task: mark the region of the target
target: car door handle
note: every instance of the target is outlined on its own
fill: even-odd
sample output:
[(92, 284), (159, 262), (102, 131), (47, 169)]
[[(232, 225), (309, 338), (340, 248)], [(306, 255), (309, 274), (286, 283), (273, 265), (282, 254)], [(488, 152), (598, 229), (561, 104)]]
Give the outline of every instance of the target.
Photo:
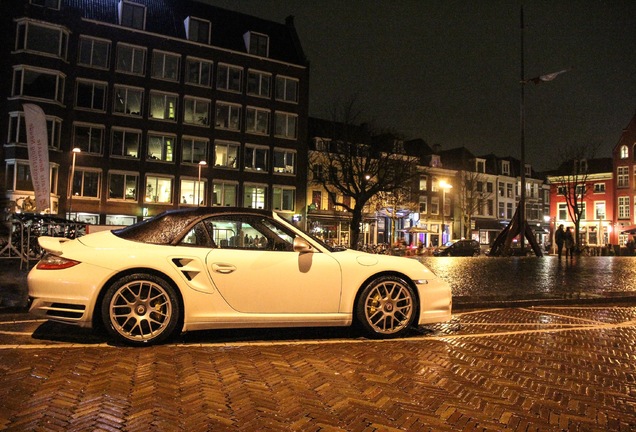
[(220, 264), (214, 263), (216, 264), (212, 264), (212, 271), (218, 273), (224, 274), (228, 274), (234, 272), (236, 269), (236, 267), (232, 265), (228, 264)]

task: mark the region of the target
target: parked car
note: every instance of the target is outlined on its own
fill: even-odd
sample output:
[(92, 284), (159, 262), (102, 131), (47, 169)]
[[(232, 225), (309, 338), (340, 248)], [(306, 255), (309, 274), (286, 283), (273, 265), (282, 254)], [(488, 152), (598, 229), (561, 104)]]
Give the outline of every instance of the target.
[(205, 329), (234, 328), (324, 326), (348, 326), (356, 322), (369, 337), (391, 338), (405, 335), (413, 326), (450, 320), (452, 301), (450, 286), (417, 260), (332, 248), (299, 229), (277, 213), (251, 209), (218, 207), (168, 211), (146, 221), (117, 230), (99, 232), (68, 241), (62, 238), (40, 237), (39, 242), (46, 254), (28, 275), (30, 312), (48, 319), (90, 328), (101, 326), (117, 341), (131, 345), (146, 345), (159, 343), (180, 332)]
[(479, 256), (481, 252), (479, 243), (475, 240), (457, 240), (459, 241), (449, 242), (444, 246), (436, 249), (433, 253), (434, 256)]

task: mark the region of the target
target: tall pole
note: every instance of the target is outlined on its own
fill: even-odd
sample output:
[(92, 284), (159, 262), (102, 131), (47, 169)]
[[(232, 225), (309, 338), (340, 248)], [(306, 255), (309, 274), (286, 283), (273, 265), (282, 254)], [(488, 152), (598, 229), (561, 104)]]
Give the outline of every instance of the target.
[(198, 167), (198, 178), (196, 196), (197, 203), (197, 207), (201, 206), (200, 205), (200, 196), (201, 174), (201, 168), (206, 165), (207, 165), (206, 161), (203, 160), (199, 162)]
[(525, 164), (525, 87), (524, 78), (525, 74), (524, 67), (524, 19), (523, 6), (521, 6), (520, 17), (520, 67), (520, 85), (521, 89), (520, 108), (520, 176), (521, 179), (520, 189), (519, 213), (518, 211), (520, 233), (520, 245), (522, 253), (524, 253), (524, 242), (526, 227), (526, 219), (525, 215), (526, 211), (526, 187)]
[(69, 219), (73, 218), (72, 217), (72, 208), (73, 188), (74, 174), (75, 170), (76, 154), (81, 152), (80, 148), (76, 147), (72, 149), (72, 162), (70, 178), (69, 185), (70, 183), (69, 210)]

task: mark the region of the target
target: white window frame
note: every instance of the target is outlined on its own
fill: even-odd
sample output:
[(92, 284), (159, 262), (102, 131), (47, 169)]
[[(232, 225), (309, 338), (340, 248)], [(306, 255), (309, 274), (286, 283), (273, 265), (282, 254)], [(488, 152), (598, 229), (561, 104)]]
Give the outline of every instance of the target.
[[(267, 34), (250, 31), (243, 35), (246, 50), (249, 54), (261, 57), (269, 57), (269, 42), (270, 38)], [(263, 41), (265, 42), (264, 48), (259, 42)]]
[[(198, 126), (202, 126), (207, 127), (209, 124), (211, 100), (189, 96), (184, 96), (183, 117), (183, 123)], [(200, 116), (204, 111), (200, 108), (205, 108), (205, 115)], [(189, 115), (190, 107), (191, 105), (191, 115)]]
[[(181, 55), (176, 53), (158, 50), (153, 50), (152, 54), (151, 69), (151, 77), (155, 79), (173, 82), (178, 82), (180, 77), (179, 73), (180, 69)], [(167, 71), (167, 64), (170, 64), (169, 60), (175, 61), (176, 63), (173, 73), (171, 71)]]
[[(141, 30), (145, 30), (146, 20), (146, 6), (126, 0), (120, 0), (118, 6), (118, 17), (119, 25), (124, 27), (136, 29)], [(139, 17), (135, 17), (136, 13), (140, 11), (144, 12), (140, 23), (135, 23)], [(132, 14), (129, 18), (128, 13)], [(130, 22), (126, 22), (129, 20), (130, 18)]]
[[(217, 66), (217, 70), (216, 89), (231, 92), (238, 93), (242, 93), (243, 68), (240, 66), (224, 63), (219, 63)], [(238, 80), (232, 75), (238, 72)]]
[[(212, 185), (213, 197), (211, 204), (213, 206), (238, 206), (239, 194), (238, 183), (234, 181), (220, 180), (215, 180)], [(232, 190), (234, 201), (229, 203), (228, 196), (228, 191)], [(215, 200), (214, 198), (218, 198)]]
[[(181, 139), (181, 159), (182, 163), (189, 164), (198, 164), (202, 161), (207, 161), (209, 142), (208, 138), (189, 136), (183, 136)], [(202, 153), (196, 150), (199, 145), (203, 147), (202, 157), (198, 158), (197, 159), (196, 155)], [(185, 157), (186, 148), (189, 148), (190, 153), (190, 157), (189, 159)]]
[[(223, 168), (228, 169), (237, 170), (239, 165), (240, 144), (238, 142), (219, 140), (214, 141), (214, 166), (217, 168)], [(230, 149), (232, 149), (235, 156), (234, 160), (230, 162)], [(221, 158), (218, 158), (220, 154)]]
[[(279, 111), (275, 111), (275, 136), (278, 137), (288, 139), (297, 139), (298, 129), (298, 115), (293, 113)], [(290, 121), (293, 119), (293, 122)]]
[[(11, 96), (16, 97), (21, 97), (25, 99), (44, 101), (52, 101), (62, 105), (63, 101), (64, 92), (66, 75), (59, 71), (23, 65), (17, 65), (13, 67), (13, 83)], [(25, 73), (33, 73), (55, 77), (54, 78), (56, 88), (52, 89), (54, 94), (52, 99), (36, 95), (24, 94), (25, 78)]]
[[(280, 185), (274, 185), (272, 188), (272, 209), (283, 212), (295, 212), (296, 188), (292, 186)], [(291, 202), (289, 207), (284, 207), (283, 204), (285, 201), (284, 197), (286, 193), (292, 192)]]
[[(77, 64), (88, 67), (99, 69), (108, 70), (110, 66), (111, 41), (106, 39), (101, 39), (86, 35), (81, 35), (79, 39), (78, 50), (78, 57)], [(96, 55), (96, 45), (104, 47), (106, 51), (103, 57), (104, 59), (104, 65), (96, 61), (97, 56)], [(82, 58), (82, 53), (83, 49), (87, 49), (89, 58), (88, 62), (84, 62)]]
[[(78, 122), (74, 122), (72, 130), (73, 147), (81, 148), (82, 153), (96, 155), (102, 155), (106, 130), (105, 125), (101, 124)], [(88, 143), (88, 147), (79, 143), (78, 140), (78, 128), (87, 129), (89, 138)], [(99, 141), (96, 145), (99, 147), (96, 149), (90, 147), (93, 145), (92, 139), (94, 132), (99, 131)]]
[[(110, 134), (111, 143), (110, 148), (112, 157), (117, 157), (131, 159), (140, 159), (141, 144), (142, 136), (142, 131), (137, 129), (124, 128), (118, 127), (113, 127), (111, 130), (111, 136)], [(126, 136), (129, 135), (135, 135), (138, 137), (137, 142), (136, 156), (131, 155), (123, 154), (127, 149), (126, 143), (127, 145)], [(122, 133), (122, 154), (112, 153), (115, 147), (114, 143), (114, 139), (115, 133)]]
[[(140, 46), (124, 43), (118, 43), (116, 49), (115, 68), (116, 72), (132, 75), (141, 76), (145, 75), (145, 66), (147, 55), (147, 48)], [(129, 63), (129, 67), (125, 68), (123, 67), (127, 62)], [(138, 59), (141, 55), (140, 65)], [(136, 69), (138, 65), (140, 70)], [(125, 51), (123, 50), (130, 50), (130, 52)]]
[[(75, 178), (80, 177), (79, 193), (77, 195), (73, 195), (73, 199), (100, 200), (101, 194), (102, 173), (101, 169), (97, 169), (89, 167), (75, 166), (74, 176), (72, 180), (72, 190), (75, 190)], [(86, 183), (86, 174), (97, 174), (96, 196), (90, 195), (85, 195)], [(70, 177), (70, 171), (69, 174)]]
[[(277, 75), (275, 81), (275, 100), (292, 103), (298, 103), (299, 99), (300, 83), (299, 79), (282, 75)], [(291, 94), (287, 94), (292, 90), (290, 86), (291, 82), (295, 84), (295, 91)]]
[[(26, 129), (26, 124), (24, 114), (22, 111), (10, 112), (9, 117), (7, 144), (27, 144)], [(62, 122), (60, 118), (53, 116), (45, 116), (47, 128), (48, 148), (60, 150)]]
[[(186, 38), (190, 41), (208, 45), (210, 44), (211, 30), (211, 21), (192, 16), (188, 16), (184, 21), (185, 30), (186, 34)], [(196, 32), (196, 37), (193, 33), (193, 23), (202, 23), (207, 25), (207, 36), (202, 38), (200, 32)]]
[[(186, 57), (185, 74), (184, 81), (186, 84), (208, 88), (211, 88), (214, 67), (214, 63), (211, 61), (193, 57)], [(190, 80), (190, 71), (194, 69), (196, 68), (197, 81)], [(207, 82), (203, 82), (202, 77), (204, 76), (203, 71), (204, 67), (208, 68)]]
[(268, 135), (270, 130), (270, 121), (271, 115), (270, 110), (257, 107), (250, 106), (246, 107), (245, 130), (246, 133), (262, 135)]
[[(268, 188), (267, 184), (253, 183), (244, 183), (243, 187), (242, 206), (245, 208), (249, 208), (268, 209), (267, 203), (268, 201)], [(252, 193), (248, 197), (248, 192)], [(249, 203), (247, 202), (249, 197)]]
[[(175, 163), (176, 143), (176, 135), (162, 132), (148, 131), (146, 151), (147, 152), (146, 159), (148, 161), (168, 163)], [(158, 138), (160, 139), (160, 154), (151, 153), (151, 139)]]
[[(270, 151), (269, 147), (252, 144), (246, 144), (244, 154), (244, 170), (252, 172), (266, 173), (268, 172), (269, 164)], [(262, 165), (258, 162), (263, 159)]]
[(247, 94), (253, 96), (261, 98), (270, 98), (271, 94), (272, 74), (270, 73), (252, 69), (249, 69), (247, 73)]
[[(108, 201), (129, 202), (137, 202), (139, 194), (138, 195), (139, 185), (139, 173), (137, 172), (124, 171), (114, 170), (110, 170), (108, 174), (108, 189), (109, 193), (107, 199)], [(113, 190), (111, 186), (111, 181), (113, 175), (123, 176), (124, 186), (124, 193), (122, 198), (116, 197), (115, 198), (111, 197), (110, 191)], [(132, 192), (132, 196), (129, 196), (128, 191), (128, 178), (134, 178), (135, 182), (135, 187)]]
[[(149, 173), (145, 175), (144, 184), (144, 202), (149, 204), (168, 205), (173, 204), (174, 186), (174, 182), (175, 180), (173, 176), (162, 174)], [(169, 184), (169, 192), (162, 191), (159, 195), (156, 190), (160, 181)], [(167, 199), (159, 200), (159, 196), (163, 197), (167, 197)], [(156, 195), (149, 195), (154, 194)]]
[[(148, 114), (148, 119), (169, 122), (176, 122), (177, 118), (177, 110), (178, 96), (177, 94), (160, 91), (152, 90), (151, 89), (149, 97)], [(152, 109), (157, 105), (157, 111)], [(162, 113), (159, 113), (159, 109), (161, 109)]]
[[(84, 110), (104, 113), (106, 110), (108, 93), (108, 83), (106, 82), (83, 79), (78, 78), (76, 81), (74, 104), (75, 108), (79, 110)], [(80, 86), (85, 87), (91, 94), (90, 106), (83, 106), (79, 104)], [(97, 90), (101, 91), (101, 107), (95, 104), (99, 101)]]
[[(293, 150), (280, 148), (274, 148), (273, 155), (273, 169), (274, 173), (279, 174), (283, 174), (292, 175), (296, 174), (296, 168), (297, 152)], [(277, 155), (282, 155), (283, 160), (285, 163), (281, 166), (276, 166)], [(291, 162), (291, 165), (287, 163)], [(289, 158), (293, 159), (290, 161)]]
[[(221, 101), (217, 101), (215, 109), (215, 128), (234, 131), (241, 131), (241, 105)], [(220, 112), (225, 114), (223, 116), (219, 116)]]
[[(114, 84), (113, 110), (113, 114), (119, 115), (142, 118), (144, 90), (143, 88)], [(134, 92), (140, 96), (139, 103), (139, 112), (131, 111), (129, 107), (130, 92)], [(123, 102), (123, 111), (117, 109), (118, 97), (118, 90), (124, 92), (123, 96), (119, 94)]]

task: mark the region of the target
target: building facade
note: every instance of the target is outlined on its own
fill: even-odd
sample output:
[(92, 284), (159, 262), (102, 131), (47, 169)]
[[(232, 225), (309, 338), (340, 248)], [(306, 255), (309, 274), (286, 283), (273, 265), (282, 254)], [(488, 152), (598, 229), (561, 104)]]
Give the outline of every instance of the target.
[(5, 41), (1, 67), (5, 76), (0, 113), (0, 135), (2, 142), (2, 191), (8, 211), (27, 211), (33, 195), (23, 107), (24, 102), (36, 104), (43, 109), (47, 122), (51, 193), (50, 212), (94, 224), (126, 225), (167, 210), (187, 206), (237, 206), (278, 210), (292, 217), (305, 207), (306, 191), (308, 94), (309, 69), (291, 17), (281, 24), (187, 0), (10, 0), (9, 16), (3, 16)]
[(632, 235), (636, 234), (636, 115), (634, 115), (628, 125), (623, 131), (618, 142), (613, 150), (613, 160), (614, 174), (615, 200), (612, 204), (616, 210), (612, 219), (615, 233), (613, 240), (614, 244), (626, 245)]

